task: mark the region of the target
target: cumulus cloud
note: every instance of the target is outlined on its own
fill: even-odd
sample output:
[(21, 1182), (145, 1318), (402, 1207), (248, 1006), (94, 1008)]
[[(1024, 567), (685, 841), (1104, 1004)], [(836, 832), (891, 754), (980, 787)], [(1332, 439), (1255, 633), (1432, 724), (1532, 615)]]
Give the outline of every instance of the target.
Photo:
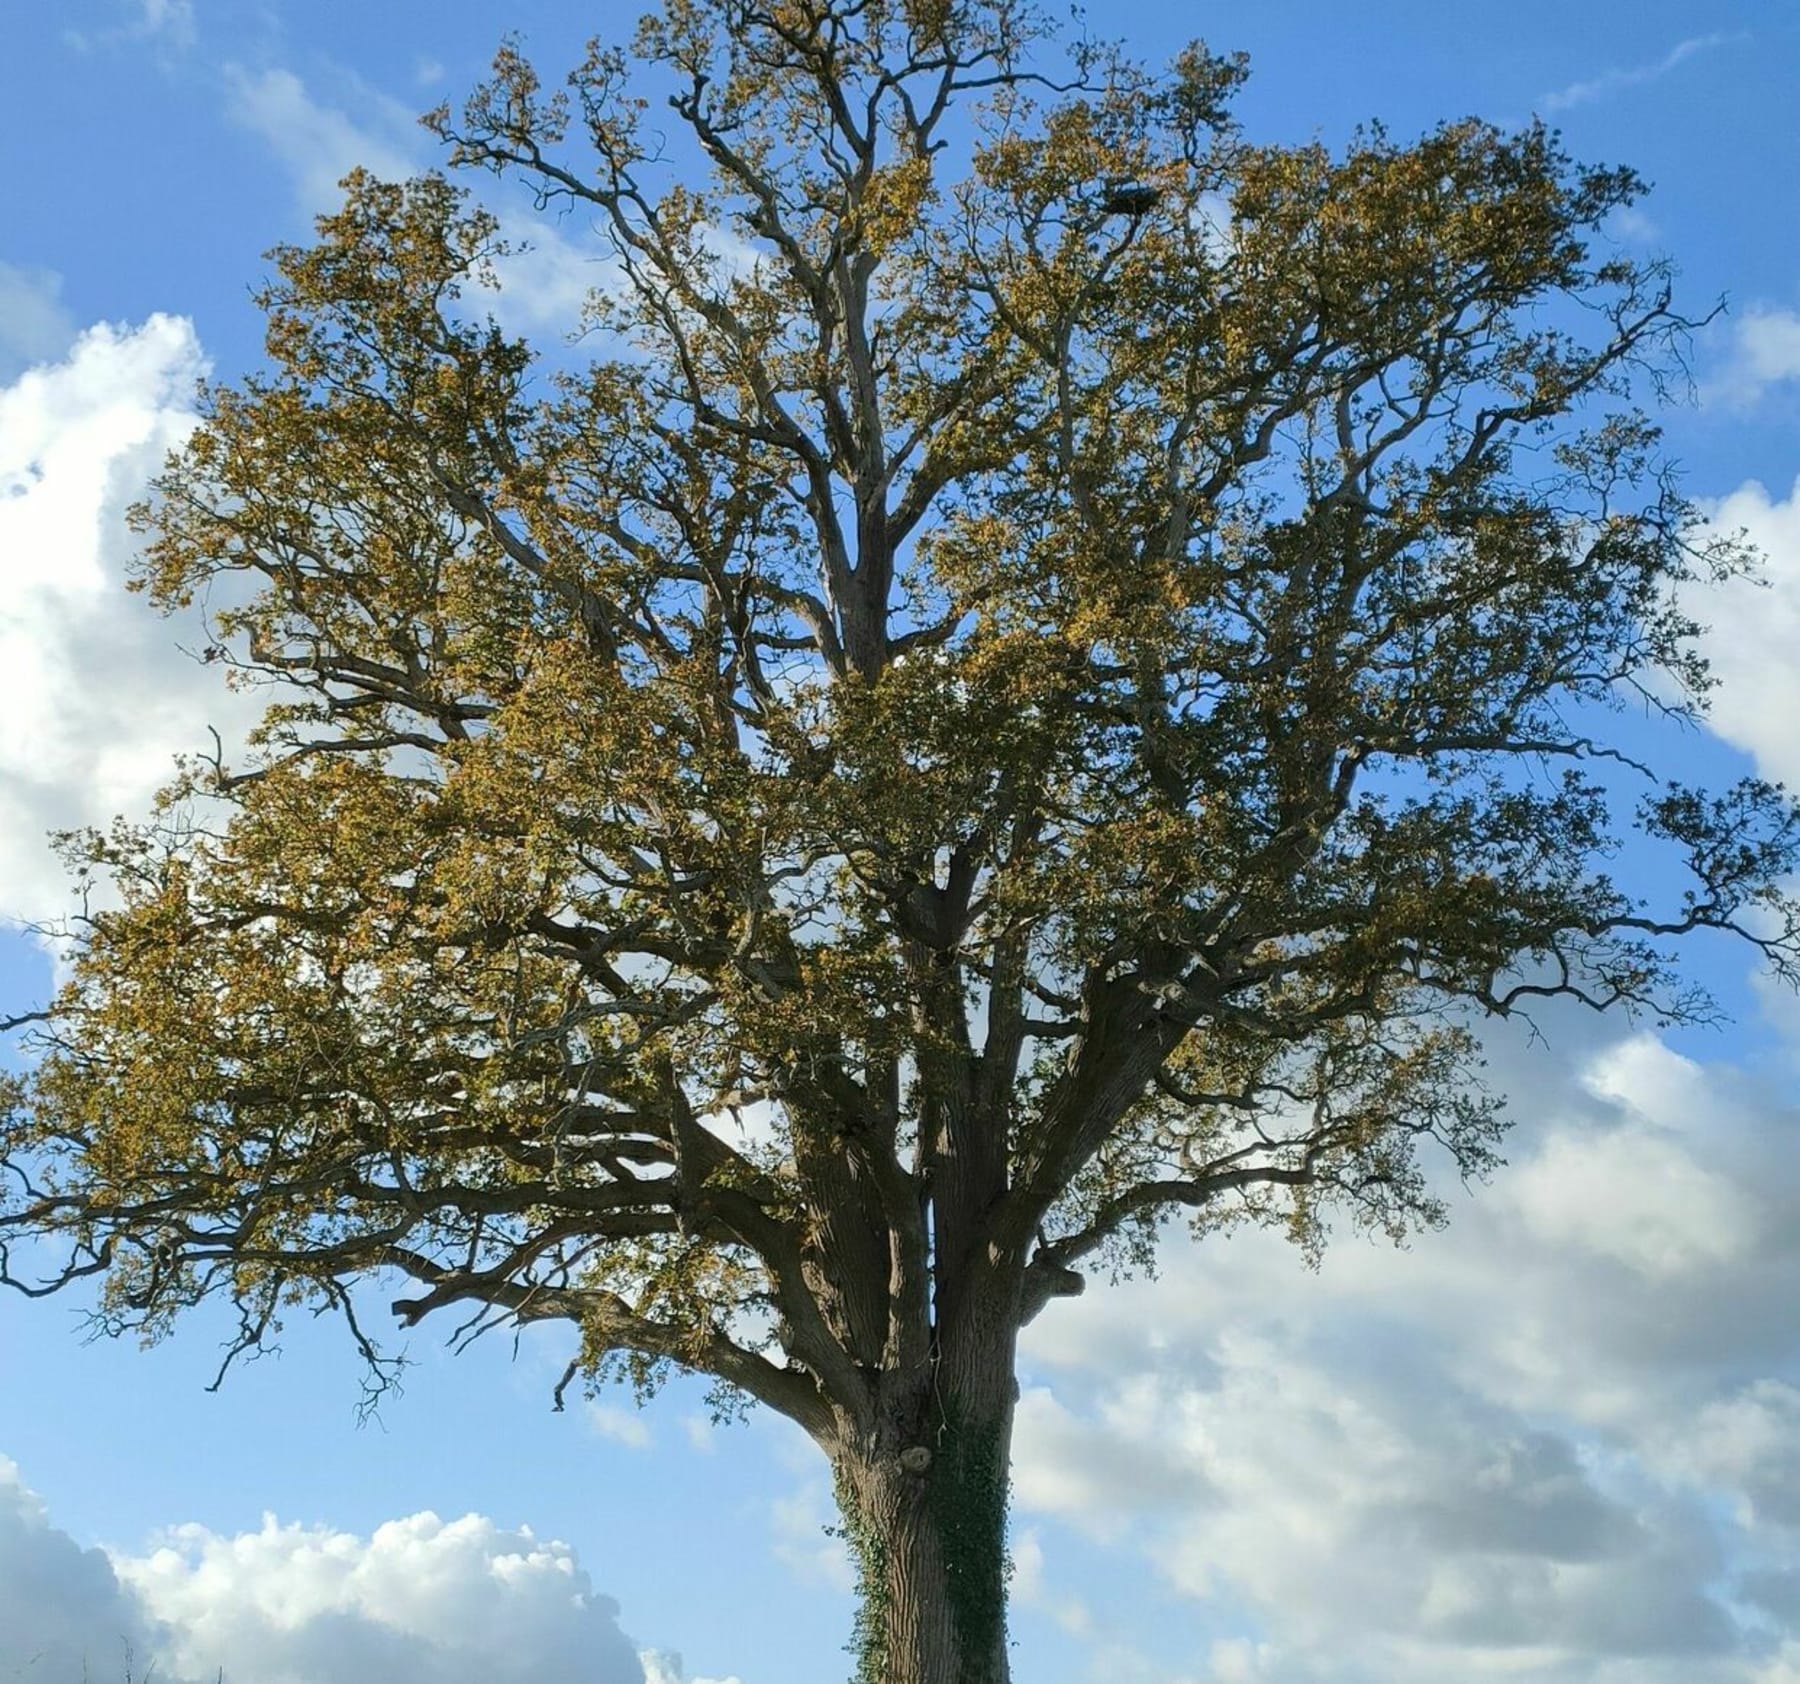
[(32, 368), (0, 390), (0, 702), (8, 727), (0, 737), (0, 790), (9, 818), (0, 832), (0, 916), (51, 918), (66, 904), (67, 884), (45, 841), (47, 831), (141, 812), (171, 771), (172, 756), (206, 746), (209, 721), (230, 727), (243, 708), (209, 671), (180, 651), (204, 640), (199, 620), (171, 626), (124, 590), (129, 550), (123, 511), (195, 423), (191, 392), (205, 362), (190, 322), (160, 313), (136, 327), (101, 325), (84, 332), (60, 361)]
[(149, 1554), (114, 1558), (118, 1576), (171, 1635), (168, 1664), (184, 1676), (211, 1676), (222, 1666), (227, 1678), (255, 1684), (339, 1684), (345, 1679), (376, 1678), (403, 1684), (640, 1684), (645, 1672), (634, 1644), (619, 1630), (617, 1603), (596, 1592), (570, 1547), (472, 1514), (451, 1522), (425, 1512), (380, 1526), (367, 1538), (323, 1528), (280, 1524), (270, 1517), (258, 1532), (225, 1537), (194, 1525), (173, 1529)]
[(1744, 532), (1764, 557), (1763, 581), (1738, 580), (1688, 593), (1687, 605), (1707, 630), (1700, 644), (1720, 682), (1711, 702), (1710, 725), (1716, 733), (1753, 756), (1764, 775), (1800, 785), (1800, 735), (1792, 727), (1800, 712), (1800, 664), (1794, 657), (1800, 646), (1800, 480), (1785, 499), (1774, 496), (1760, 482), (1748, 481), (1709, 510), (1712, 523), (1722, 533)]
[(170, 1635), (150, 1618), (100, 1549), (82, 1549), (69, 1535), (53, 1526), (41, 1500), (26, 1487), (15, 1464), (0, 1455), (0, 1678), (59, 1680), (118, 1676), (127, 1652), (141, 1665), (166, 1652)]
[(1706, 401), (1736, 408), (1750, 407), (1777, 385), (1800, 379), (1800, 311), (1756, 305), (1731, 321), (1723, 361), (1703, 387)]
[(1754, 1216), (1740, 1190), (1641, 1118), (1629, 1115), (1611, 1127), (1554, 1137), (1506, 1183), (1505, 1195), (1527, 1233), (1542, 1243), (1615, 1261), (1650, 1277), (1676, 1277), (1700, 1265), (1730, 1263), (1759, 1242)]
[(1150, 1375), (1131, 1376), (1102, 1399), (1092, 1420), (1072, 1414), (1047, 1387), (1035, 1386), (1022, 1392), (1017, 1415), (1018, 1454), (1013, 1479), (1020, 1504), (1035, 1512), (1058, 1515), (1100, 1539), (1118, 1537), (1123, 1516), (1134, 1510), (1189, 1506), (1209, 1496), (1210, 1486), (1198, 1462), (1184, 1452), (1179, 1430), (1179, 1400), (1172, 1419), (1169, 1401)]
[(1772, 1522), (1786, 1528), (1800, 1529), (1800, 1389), (1784, 1380), (1763, 1378), (1704, 1405), (1686, 1431), (1673, 1439), (1664, 1453), (1667, 1464), (1690, 1474), (1698, 1483), (1719, 1485), (1737, 1496), (1745, 1525)]
[(723, 1679), (688, 1675), (683, 1668), (680, 1655), (661, 1651), (644, 1651), (641, 1656), (645, 1671), (645, 1684), (742, 1684), (736, 1675)]
[(473, 1514), (449, 1522), (427, 1512), (387, 1523), (365, 1537), (320, 1526), (283, 1525), (270, 1516), (259, 1530), (229, 1537), (194, 1525), (172, 1528), (139, 1554), (85, 1549), (57, 1526), (11, 1462), (0, 1456), (0, 1679), (53, 1680), (122, 1678), (128, 1655), (134, 1675), (176, 1684), (209, 1684), (222, 1673), (228, 1684), (335, 1684), (378, 1677), (386, 1684), (740, 1684), (736, 1678), (689, 1678), (677, 1653), (639, 1649), (620, 1628), (616, 1601), (598, 1592), (571, 1547)]
[[(1540, 1684), (1772, 1684), (1792, 1660), (1771, 1660), (1800, 1630), (1800, 1399), (1789, 1328), (1800, 1281), (1800, 1167), (1791, 1164), (1792, 1111), (1725, 1066), (1700, 1066), (1646, 1035), (1547, 1060), (1531, 1087), (1520, 1048), (1497, 1044), (1495, 1069), (1512, 1079), (1520, 1121), (1509, 1170), (1407, 1254), (1345, 1237), (1313, 1276), (1279, 1237), (1256, 1233), (1167, 1252), (1164, 1277), (1056, 1306), (1026, 1336), (1031, 1380), (1020, 1415), (1018, 1510), (1031, 1529), (1030, 1583), (1057, 1581), (1058, 1539), (1035, 1517), (1117, 1528), (1118, 1548), (1139, 1550), (1165, 1584), (1203, 1608), (1216, 1641), (1206, 1677), (1302, 1684), (1418, 1684), (1443, 1678), (1530, 1678)], [(1105, 1663), (1120, 1677), (1132, 1636), (1108, 1633)]]

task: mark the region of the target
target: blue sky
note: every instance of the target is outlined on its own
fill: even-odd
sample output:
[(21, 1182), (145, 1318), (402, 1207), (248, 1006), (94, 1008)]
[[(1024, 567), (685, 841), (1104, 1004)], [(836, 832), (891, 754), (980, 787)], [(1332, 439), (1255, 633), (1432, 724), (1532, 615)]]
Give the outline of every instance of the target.
[[(1161, 1279), (1058, 1307), (1030, 1334), (1018, 1447), (1016, 1671), (1034, 1684), (1389, 1684), (1521, 1676), (1554, 1684), (1800, 1684), (1800, 1110), (1800, 1014), (1721, 948), (1696, 956), (1734, 1014), (1729, 1029), (1660, 1039), (1641, 1027), (1557, 1017), (1490, 1050), (1519, 1118), (1506, 1171), (1406, 1256), (1348, 1238), (1313, 1276), (1276, 1240), (1251, 1234), (1172, 1254)], [(697, 1388), (675, 1387), (642, 1416), (622, 1397), (549, 1413), (563, 1351), (553, 1333), (455, 1358), (415, 1335), (416, 1371), (377, 1427), (356, 1427), (357, 1370), (335, 1327), (291, 1326), (284, 1351), (208, 1394), (220, 1329), (203, 1318), (156, 1351), (80, 1342), (79, 1303), (0, 1300), (0, 1681), (107, 1675), (126, 1640), (168, 1680), (352, 1684), (356, 1679), (821, 1684), (843, 1677), (849, 1602), (820, 1465), (778, 1421), (712, 1428)], [(0, 278), (0, 913), (44, 918), (63, 903), (43, 831), (141, 805), (177, 751), (243, 726), (242, 706), (177, 651), (183, 634), (122, 593), (122, 506), (188, 424), (192, 376), (254, 367), (261, 328), (248, 296), (275, 241), (301, 238), (349, 164), (401, 171), (433, 161), (413, 114), (471, 83), (506, 28), (552, 71), (633, 9), (524, 0), (501, 7), (394, 0), (64, 0), (7, 17)], [(1615, 238), (1677, 259), (1687, 309), (1731, 308), (1692, 342), (1693, 400), (1665, 418), (1689, 490), (1764, 546), (1770, 588), (1721, 592), (1699, 604), (1722, 681), (1713, 730), (1680, 746), (1685, 765), (1800, 778), (1800, 9), (1762, 4), (1523, 0), (1508, 7), (1284, 0), (1240, 7), (1115, 0), (1088, 15), (1158, 57), (1194, 33), (1252, 56), (1240, 113), (1254, 138), (1339, 140), (1370, 117), (1404, 137), (1446, 116), (1553, 120), (1578, 158), (1634, 164), (1656, 189)], [(527, 331), (562, 320), (594, 265), (579, 227), (552, 227), (515, 274), (507, 308)], [(0, 933), (0, 1007), (42, 995), (47, 962), (28, 936)]]

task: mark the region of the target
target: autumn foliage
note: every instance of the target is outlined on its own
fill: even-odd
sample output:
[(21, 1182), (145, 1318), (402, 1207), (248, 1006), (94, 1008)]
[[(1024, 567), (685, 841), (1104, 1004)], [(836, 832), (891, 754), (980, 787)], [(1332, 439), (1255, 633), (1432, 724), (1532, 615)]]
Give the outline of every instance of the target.
[[(1430, 1180), (1489, 1166), (1502, 1120), (1477, 1080), (1476, 1024), (1550, 995), (1674, 1016), (1703, 1010), (1673, 966), (1673, 937), (1733, 931), (1793, 971), (1795, 811), (1777, 789), (1683, 790), (1617, 747), (1618, 704), (1683, 719), (1706, 689), (1679, 587), (1747, 564), (1681, 500), (1638, 405), (1679, 362), (1666, 272), (1613, 251), (1604, 224), (1641, 189), (1629, 170), (1577, 167), (1549, 133), (1456, 122), (1404, 145), (1373, 129), (1342, 150), (1255, 145), (1228, 115), (1243, 64), (1193, 47), (1164, 72), (1052, 31), (1011, 0), (673, 0), (625, 49), (602, 45), (553, 93), (510, 45), (464, 109), (431, 116), (454, 171), (494, 169), (599, 233), (606, 256), (575, 337), (530, 347), (487, 316), (500, 227), (452, 178), (350, 179), (313, 245), (275, 253), (264, 369), (206, 394), (204, 422), (141, 510), (143, 588), (159, 606), (209, 605), (218, 665), (269, 699), (252, 748), (187, 766), (152, 819), (69, 841), (78, 870), (105, 881), (0, 1142), (12, 1171), (0, 1233), (63, 1242), (67, 1279), (98, 1276), (108, 1325), (156, 1334), (203, 1297), (235, 1302), (249, 1348), (301, 1303), (342, 1308), (378, 1375), (386, 1361), (358, 1281), (400, 1281), (397, 1317), (568, 1323), (577, 1374), (698, 1372), (796, 1419), (831, 1457), (865, 1577), (860, 1665), (878, 1684), (998, 1684), (1005, 1676), (1003, 1526), (1017, 1331), (1092, 1269), (1144, 1262), (1165, 1223), (1280, 1222), (1314, 1245), (1333, 1211), (1398, 1232), (1439, 1215)], [(1614, 877), (1616, 841), (1637, 831), (1646, 883)]]

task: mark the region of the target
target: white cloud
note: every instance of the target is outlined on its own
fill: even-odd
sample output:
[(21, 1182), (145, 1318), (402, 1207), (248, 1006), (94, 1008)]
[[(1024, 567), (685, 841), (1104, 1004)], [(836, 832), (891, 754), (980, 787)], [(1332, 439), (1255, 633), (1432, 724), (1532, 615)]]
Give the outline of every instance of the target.
[(848, 1548), (837, 1532), (839, 1518), (834, 1502), (822, 1482), (809, 1478), (803, 1486), (770, 1504), (770, 1520), (774, 1553), (802, 1583), (848, 1592), (854, 1588), (856, 1575)]
[(1734, 408), (1750, 408), (1775, 385), (1800, 379), (1800, 312), (1772, 306), (1755, 306), (1728, 321), (1728, 344), (1721, 365), (1702, 388), (1704, 400)]
[(404, 179), (419, 170), (418, 148), (409, 135), (413, 114), (397, 102), (366, 89), (358, 90), (362, 120), (354, 120), (344, 111), (316, 100), (296, 74), (280, 68), (254, 73), (240, 66), (227, 67), (228, 116), (263, 139), (290, 175), (301, 209), (312, 214), (332, 208), (339, 202), (338, 183), (359, 165), (384, 179)]
[(1626, 1125), (1608, 1132), (1559, 1137), (1507, 1186), (1527, 1229), (1538, 1239), (1618, 1260), (1648, 1276), (1666, 1276), (1739, 1257), (1756, 1239), (1748, 1223), (1738, 1221), (1742, 1206), (1728, 1182), (1696, 1163), (1679, 1148), (1640, 1126)]
[(1238, 236), (1229, 196), (1219, 191), (1208, 191), (1201, 194), (1194, 207), (1194, 218), (1202, 236), (1203, 249), (1207, 258), (1215, 263), (1222, 263), (1230, 256)]
[(199, 620), (169, 625), (124, 589), (129, 546), (123, 511), (195, 423), (191, 390), (205, 363), (190, 323), (158, 314), (137, 327), (96, 326), (83, 333), (62, 361), (30, 370), (0, 390), (0, 705), (8, 726), (0, 738), (0, 792), (9, 820), (0, 831), (0, 916), (51, 917), (66, 905), (67, 884), (44, 839), (50, 828), (106, 822), (117, 813), (139, 813), (170, 773), (173, 755), (206, 747), (209, 720), (231, 727), (246, 706), (175, 645), (203, 641)]
[(681, 1425), (690, 1448), (696, 1452), (709, 1455), (717, 1452), (719, 1445), (719, 1427), (706, 1413), (690, 1412), (681, 1417)]
[(1060, 1586), (1052, 1589), (1047, 1576), (1046, 1557), (1040, 1533), (1036, 1528), (1027, 1527), (1015, 1530), (1009, 1542), (1009, 1560), (1011, 1572), (1009, 1591), (1014, 1606), (1041, 1609), (1066, 1632), (1078, 1637), (1089, 1635), (1095, 1629), (1095, 1619), (1086, 1601)]
[(342, 1684), (342, 1680), (378, 1678), (396, 1684), (639, 1684), (644, 1672), (636, 1648), (617, 1626), (618, 1604), (596, 1592), (570, 1547), (472, 1514), (451, 1522), (423, 1513), (383, 1525), (367, 1538), (322, 1527), (284, 1526), (269, 1517), (260, 1531), (227, 1537), (197, 1526), (176, 1527), (147, 1555), (114, 1557), (119, 1577), (172, 1635), (168, 1664), (187, 1677), (212, 1677), (218, 1669), (244, 1684)]
[(1183, 1451), (1177, 1420), (1169, 1412), (1170, 1400), (1159, 1393), (1151, 1376), (1131, 1377), (1104, 1399), (1096, 1420), (1085, 1420), (1071, 1413), (1046, 1387), (1025, 1389), (1019, 1403), (1014, 1485), (1019, 1505), (1034, 1512), (1058, 1515), (1101, 1539), (1117, 1538), (1127, 1516), (1134, 1510), (1190, 1506), (1208, 1495), (1208, 1484), (1195, 1459)]
[[(1054, 1307), (1027, 1335), (1028, 1388), (1020, 1415), (1018, 1511), (1110, 1533), (1205, 1610), (1217, 1644), (1202, 1677), (1288, 1684), (1419, 1684), (1448, 1677), (1588, 1684), (1772, 1684), (1770, 1628), (1800, 1637), (1800, 1384), (1794, 1369), (1790, 1309), (1800, 1292), (1800, 1167), (1791, 1158), (1792, 1112), (1723, 1066), (1701, 1066), (1639, 1036), (1543, 1061), (1533, 1083), (1520, 1047), (1496, 1041), (1494, 1069), (1511, 1080), (1519, 1121), (1509, 1170), (1408, 1253), (1344, 1237), (1314, 1276), (1276, 1235), (1244, 1232), (1223, 1243), (1170, 1243), (1163, 1276)], [(1141, 1640), (1112, 1630), (1089, 1658), (1117, 1671)]]
[(1618, 92), (1658, 80), (1698, 54), (1746, 39), (1743, 34), (1714, 33), (1682, 40), (1658, 60), (1634, 66), (1611, 68), (1592, 78), (1582, 80), (1541, 96), (1537, 105), (1544, 112), (1554, 112), (1597, 101)]
[(1746, 312), (1738, 323), (1738, 341), (1747, 371), (1751, 378), (1762, 384), (1800, 377), (1800, 312), (1774, 308), (1756, 308)]
[[(355, 87), (357, 117), (317, 96), (297, 75), (283, 68), (254, 73), (238, 65), (227, 69), (228, 115), (268, 143), (293, 182), (299, 208), (310, 215), (332, 208), (341, 200), (337, 184), (358, 165), (383, 179), (402, 180), (422, 172), (437, 161), (416, 123), (416, 113), (400, 101), (358, 82)], [(585, 299), (612, 274), (612, 255), (598, 241), (569, 236), (562, 225), (536, 217), (525, 225), (501, 196), (489, 205), (500, 216), (500, 238), (514, 249), (494, 264), (500, 290), (486, 302), (503, 325), (513, 331), (539, 330), (566, 334), (577, 329)]]
[(83, 1550), (72, 1538), (52, 1525), (40, 1499), (25, 1486), (14, 1463), (0, 1455), (0, 1678), (45, 1682), (91, 1678), (97, 1681), (122, 1676), (122, 1661), (128, 1649), (139, 1667), (165, 1653), (170, 1637), (146, 1613), (128, 1588), (121, 1585), (107, 1556), (98, 1549)]
[(1662, 238), (1661, 226), (1638, 205), (1625, 205), (1612, 212), (1606, 222), (1607, 232), (1622, 243), (1640, 246), (1654, 243)]
[(1743, 1259), (1761, 1242), (1757, 1214), (1748, 1198), (1727, 1176), (1703, 1162), (1681, 1132), (1703, 1133), (1717, 1108), (1700, 1067), (1648, 1037), (1637, 1037), (1609, 1050), (1588, 1067), (1582, 1086), (1619, 1109), (1616, 1121), (1550, 1135), (1535, 1154), (1505, 1179), (1498, 1193), (1535, 1241), (1620, 1262), (1648, 1278), (1670, 1277)]
[(1800, 786), (1800, 734), (1793, 726), (1800, 713), (1800, 581), (1800, 480), (1785, 500), (1774, 498), (1762, 484), (1751, 480), (1720, 501), (1709, 513), (1713, 524), (1724, 535), (1742, 530), (1762, 553), (1764, 582), (1737, 580), (1684, 593), (1684, 604), (1708, 629), (1700, 645), (1720, 682), (1712, 697), (1709, 724), (1716, 733), (1753, 756), (1764, 775)]
[(195, 20), (192, 0), (139, 0), (140, 15), (139, 28), (143, 33), (168, 39), (179, 45), (191, 45), (195, 37)]
[(67, 29), (63, 39), (79, 51), (88, 51), (129, 44), (152, 43), (160, 47), (184, 50), (192, 47), (197, 37), (193, 0), (116, 0), (126, 19), (117, 25), (96, 30)]
[(680, 1654), (663, 1651), (643, 1651), (640, 1657), (645, 1669), (645, 1684), (742, 1684), (736, 1675), (722, 1679), (703, 1677), (691, 1677), (684, 1671)]
[(590, 1401), (587, 1406), (587, 1420), (594, 1431), (603, 1437), (633, 1449), (646, 1449), (651, 1445), (652, 1435), (641, 1411)]
[(638, 1649), (619, 1627), (617, 1602), (597, 1591), (571, 1547), (473, 1514), (449, 1522), (427, 1512), (387, 1523), (366, 1537), (321, 1526), (284, 1525), (268, 1516), (259, 1530), (228, 1537), (197, 1525), (174, 1527), (140, 1553), (84, 1549), (55, 1525), (12, 1463), (0, 1456), (0, 1678), (25, 1684), (123, 1678), (128, 1654), (133, 1676), (175, 1684), (209, 1684), (222, 1673), (228, 1684), (330, 1684), (379, 1679), (385, 1684), (741, 1684), (737, 1678), (690, 1678), (675, 1652)]
[(54, 360), (66, 351), (75, 336), (75, 324), (60, 300), (61, 277), (50, 271), (24, 268), (0, 261), (0, 380), (11, 380), (27, 366)]
[(1763, 1521), (1800, 1529), (1800, 1389), (1782, 1380), (1761, 1379), (1731, 1395), (1709, 1402), (1667, 1449), (1666, 1460), (1701, 1482), (1723, 1486), (1739, 1495), (1747, 1525)]
[(579, 329), (584, 304), (594, 291), (608, 285), (616, 273), (613, 258), (596, 240), (586, 245), (564, 235), (557, 227), (540, 222), (521, 227), (515, 219), (502, 216), (501, 234), (514, 248), (494, 263), (498, 287), (490, 305), (501, 324), (515, 331), (535, 330), (565, 337)]
[(1225, 1639), (1214, 1642), (1209, 1655), (1212, 1675), (1217, 1684), (1252, 1684), (1272, 1676), (1270, 1669), (1277, 1657), (1273, 1646), (1265, 1643), (1255, 1643), (1248, 1639)]

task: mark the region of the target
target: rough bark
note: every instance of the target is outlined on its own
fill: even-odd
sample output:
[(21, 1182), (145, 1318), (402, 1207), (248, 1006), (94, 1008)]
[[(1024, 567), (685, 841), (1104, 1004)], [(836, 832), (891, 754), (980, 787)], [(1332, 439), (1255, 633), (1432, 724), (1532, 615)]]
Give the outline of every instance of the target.
[(1006, 1508), (1014, 1394), (1009, 1339), (1004, 1370), (992, 1364), (991, 1382), (976, 1390), (958, 1385), (948, 1398), (934, 1385), (910, 1421), (892, 1417), (871, 1441), (846, 1449), (835, 1460), (845, 1531), (857, 1560), (862, 1600), (856, 1629), (857, 1684), (1009, 1684), (1006, 1626)]
[(983, 1221), (1007, 1193), (1006, 1114), (999, 1097), (982, 1093), (956, 968), (945, 952), (945, 925), (966, 916), (966, 884), (909, 908), (919, 925), (906, 952), (915, 982), (922, 1168), (929, 1191), (930, 1301), (916, 1361), (889, 1363), (876, 1384), (874, 1409), (843, 1434), (833, 1457), (847, 1535), (858, 1560), (863, 1600), (856, 1632), (857, 1684), (1009, 1684), (1006, 1627), (1006, 1518), (1017, 1334), (1023, 1318), (1023, 1272), (1017, 1252), (994, 1247)]

